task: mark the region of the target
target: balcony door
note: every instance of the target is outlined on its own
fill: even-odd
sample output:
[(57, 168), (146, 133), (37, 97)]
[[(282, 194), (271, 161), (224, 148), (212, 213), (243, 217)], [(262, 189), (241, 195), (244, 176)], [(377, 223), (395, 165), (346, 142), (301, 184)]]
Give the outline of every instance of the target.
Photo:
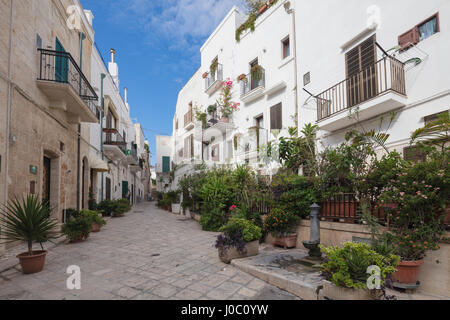
[(259, 64), (258, 59), (256, 59), (250, 63), (251, 82), (250, 86), (251, 84), (250, 90), (252, 90), (258, 87), (259, 85), (260, 80), (257, 81), (253, 75), (252, 69)]
[(377, 72), (375, 66), (377, 57), (376, 56), (376, 37), (374, 35), (350, 51), (346, 55), (347, 90), (348, 108), (359, 104), (376, 96), (378, 90), (376, 81), (377, 77), (376, 74)]
[(55, 58), (55, 80), (58, 82), (68, 83), (68, 60), (66, 56), (63, 54), (66, 52), (64, 48), (58, 38), (56, 38), (55, 51), (57, 51), (58, 52)]

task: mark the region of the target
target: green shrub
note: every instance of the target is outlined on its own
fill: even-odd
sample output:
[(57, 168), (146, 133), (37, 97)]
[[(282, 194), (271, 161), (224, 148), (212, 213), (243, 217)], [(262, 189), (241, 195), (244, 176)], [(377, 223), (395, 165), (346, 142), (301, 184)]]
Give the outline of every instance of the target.
[(311, 179), (302, 176), (294, 175), (290, 175), (283, 180), (279, 185), (282, 189), (283, 192), (278, 200), (275, 204), (274, 207), (282, 208), (283, 210), (291, 213), (300, 218), (307, 218), (310, 214), (310, 206), (315, 203), (319, 203), (319, 198), (318, 193)]
[(347, 242), (343, 248), (335, 247), (325, 247), (321, 244), (321, 250), (326, 256), (325, 262), (321, 264), (322, 273), (327, 279), (337, 286), (358, 289), (363, 289), (367, 288), (367, 281), (370, 276), (367, 272), (370, 266), (376, 266), (380, 268), (381, 272), (381, 285), (391, 275), (396, 271), (395, 267), (399, 264), (400, 257), (391, 254), (387, 256), (383, 256), (372, 249), (368, 244)]
[(100, 202), (97, 207), (98, 211), (99, 211), (109, 216), (113, 214), (115, 207), (115, 202), (111, 200), (105, 200), (101, 202)]
[(284, 210), (280, 208), (275, 208), (266, 218), (264, 225), (264, 234), (271, 234), (276, 237), (281, 237), (289, 234), (293, 232), (295, 228), (297, 222), (299, 218), (294, 214), (290, 211)]
[(220, 230), (220, 228), (226, 224), (228, 220), (228, 214), (219, 208), (212, 208), (209, 210), (204, 210), (199, 221), (204, 231), (209, 231), (216, 232)]
[(61, 231), (68, 239), (72, 241), (77, 241), (82, 240), (88, 238), (92, 228), (92, 224), (89, 219), (82, 216), (70, 219), (67, 223), (63, 225)]
[(254, 241), (259, 240), (262, 236), (261, 228), (257, 226), (249, 220), (237, 218), (232, 218), (226, 225), (222, 227), (219, 231), (224, 233), (226, 236), (233, 237), (240, 235), (245, 242), (250, 242)]
[(129, 200), (127, 199), (118, 199), (120, 200), (116, 200), (114, 204), (114, 212), (112, 213), (119, 214), (123, 214), (129, 212), (131, 209), (131, 205)]
[(81, 214), (91, 225), (95, 223), (99, 225), (100, 227), (105, 225), (106, 223), (106, 221), (102, 219), (97, 211), (85, 210), (84, 209), (81, 213)]

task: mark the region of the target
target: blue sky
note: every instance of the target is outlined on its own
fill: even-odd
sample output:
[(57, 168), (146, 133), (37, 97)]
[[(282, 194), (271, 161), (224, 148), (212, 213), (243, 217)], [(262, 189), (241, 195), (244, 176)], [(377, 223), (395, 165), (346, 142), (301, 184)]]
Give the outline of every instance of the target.
[(81, 0), (82, 8), (91, 10), (94, 15), (95, 40), (106, 62), (110, 61), (109, 48), (115, 48), (117, 52), (116, 61), (119, 65), (120, 89), (128, 88), (128, 99), (131, 109), (131, 117), (134, 121), (138, 120), (142, 125), (152, 153), (152, 161), (154, 165), (156, 152), (155, 135), (172, 134), (172, 120), (176, 105), (178, 92), (200, 65), (200, 47), (232, 7), (241, 4), (241, 0)]

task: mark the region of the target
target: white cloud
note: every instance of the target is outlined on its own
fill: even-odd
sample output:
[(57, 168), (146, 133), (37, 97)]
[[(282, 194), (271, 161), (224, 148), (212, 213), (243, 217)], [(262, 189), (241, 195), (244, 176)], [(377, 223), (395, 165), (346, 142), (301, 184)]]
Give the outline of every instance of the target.
[(234, 5), (239, 5), (243, 2), (240, 0), (165, 0), (161, 1), (147, 0), (123, 0), (114, 4), (115, 18), (133, 27), (140, 29), (144, 32), (145, 40), (151, 44), (157, 43), (162, 40), (170, 40), (171, 46), (168, 48), (176, 50), (181, 49), (190, 51), (192, 53), (197, 53), (202, 43), (216, 27)]

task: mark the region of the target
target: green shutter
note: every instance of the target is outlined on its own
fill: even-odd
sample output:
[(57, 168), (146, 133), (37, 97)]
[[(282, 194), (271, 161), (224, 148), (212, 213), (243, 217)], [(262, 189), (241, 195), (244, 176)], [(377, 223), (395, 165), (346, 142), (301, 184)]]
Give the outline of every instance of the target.
[(162, 170), (163, 168), (163, 173), (167, 173), (170, 172), (170, 157), (162, 157), (163, 166)]

